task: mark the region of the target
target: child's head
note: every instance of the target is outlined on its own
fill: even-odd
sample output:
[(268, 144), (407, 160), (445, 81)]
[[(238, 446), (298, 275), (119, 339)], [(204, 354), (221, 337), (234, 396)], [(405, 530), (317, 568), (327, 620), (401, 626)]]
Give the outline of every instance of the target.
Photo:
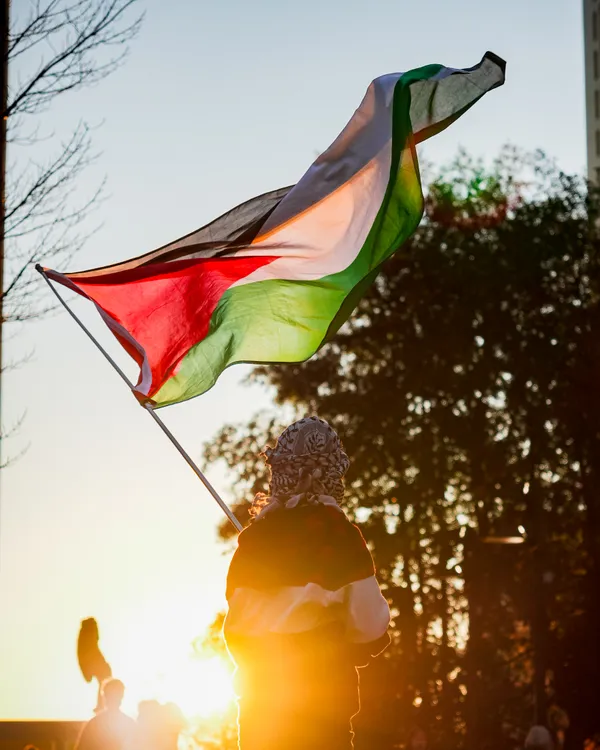
[(270, 493), (271, 497), (284, 498), (303, 493), (310, 495), (327, 495), (333, 497), (338, 502), (342, 500), (344, 492), (343, 478), (349, 466), (349, 460), (335, 430), (325, 421), (314, 416), (302, 419), (289, 426), (279, 437), (275, 448), (267, 447), (265, 451), (266, 461), (271, 470)]

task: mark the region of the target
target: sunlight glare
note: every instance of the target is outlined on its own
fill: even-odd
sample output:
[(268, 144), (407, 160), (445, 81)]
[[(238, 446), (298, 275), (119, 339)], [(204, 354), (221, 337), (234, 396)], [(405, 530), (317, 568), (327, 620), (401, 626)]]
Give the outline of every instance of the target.
[(162, 700), (176, 703), (188, 719), (210, 716), (225, 713), (232, 705), (235, 699), (230, 669), (219, 655), (204, 659), (190, 659), (174, 668), (169, 670), (168, 674), (164, 674), (161, 681), (161, 696)]

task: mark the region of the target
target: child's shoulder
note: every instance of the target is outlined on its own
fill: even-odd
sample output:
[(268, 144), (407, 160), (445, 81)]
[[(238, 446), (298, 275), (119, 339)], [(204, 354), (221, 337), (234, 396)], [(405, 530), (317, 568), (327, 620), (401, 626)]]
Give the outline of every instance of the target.
[(341, 508), (331, 505), (317, 503), (289, 509), (282, 509), (273, 512), (255, 522), (240, 535), (240, 545), (255, 548), (263, 547), (284, 549), (290, 546), (306, 550), (315, 549), (325, 546), (341, 549), (354, 548), (367, 548), (364, 539), (358, 527), (350, 521)]

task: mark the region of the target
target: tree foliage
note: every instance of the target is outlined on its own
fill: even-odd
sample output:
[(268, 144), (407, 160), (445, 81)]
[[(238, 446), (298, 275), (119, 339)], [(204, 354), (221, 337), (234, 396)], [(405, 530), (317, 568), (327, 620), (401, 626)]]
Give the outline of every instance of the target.
[[(292, 414), (317, 413), (337, 428), (353, 461), (347, 477), (346, 511), (358, 521), (371, 546), (382, 584), (394, 611), (392, 648), (363, 673), (363, 710), (359, 719), (358, 747), (392, 747), (402, 743), (412, 724), (424, 725), (437, 748), (514, 748), (532, 723), (567, 711), (571, 722), (567, 743), (578, 748), (600, 715), (598, 633), (600, 629), (600, 508), (599, 487), (600, 363), (599, 313), (600, 249), (596, 195), (580, 177), (564, 174), (546, 155), (505, 149), (490, 169), (462, 153), (428, 186), (426, 217), (410, 242), (392, 257), (345, 327), (310, 361), (297, 365), (256, 367), (252, 379), (274, 389), (275, 409), (244, 426), (227, 426), (206, 449), (206, 461), (226, 461), (240, 498), (239, 518), (246, 521), (248, 498), (266, 486), (260, 450)], [(518, 534), (525, 529), (524, 545), (491, 544), (501, 536)]]

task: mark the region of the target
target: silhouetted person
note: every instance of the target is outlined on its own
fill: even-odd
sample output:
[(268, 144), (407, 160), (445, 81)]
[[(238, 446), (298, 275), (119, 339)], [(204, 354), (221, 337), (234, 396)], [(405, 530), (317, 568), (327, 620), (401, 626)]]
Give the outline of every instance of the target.
[(159, 739), (162, 721), (162, 706), (157, 700), (146, 700), (139, 703), (136, 724), (137, 722), (137, 735), (140, 745), (143, 750), (158, 750), (161, 746)]
[(335, 431), (325, 421), (312, 417), (295, 422), (281, 434), (274, 449), (267, 448), (265, 454), (271, 473), (269, 497), (258, 496), (253, 507), (254, 520), (240, 535), (227, 577), (228, 613), (223, 627), (227, 645), (237, 667), (239, 745), (242, 750), (349, 750), (352, 746), (352, 717), (359, 712), (359, 687), (356, 667), (364, 665), (388, 645), (389, 607), (379, 588), (371, 555), (358, 528), (348, 519), (339, 504), (344, 494), (343, 478), (350, 462)]
[(186, 726), (186, 721), (180, 708), (174, 703), (168, 703), (163, 706), (164, 714), (164, 750), (177, 750), (179, 737), (180, 734)]
[(139, 746), (143, 750), (177, 750), (179, 736), (186, 724), (183, 714), (177, 705), (172, 703), (162, 704), (155, 700), (141, 701), (138, 707), (137, 726)]
[(95, 711), (97, 713), (102, 710), (101, 697), (101, 685), (112, 676), (111, 668), (99, 648), (99, 632), (97, 623), (94, 618), (89, 618), (82, 621), (77, 644), (77, 653), (79, 665), (84, 678), (88, 683), (95, 678), (98, 682), (98, 696)]
[(179, 735), (187, 724), (179, 707), (172, 703), (162, 704), (155, 700), (141, 701), (138, 707), (137, 726), (139, 746), (143, 750), (177, 750)]
[(104, 708), (84, 726), (75, 750), (133, 750), (136, 745), (136, 725), (133, 719), (123, 713), (120, 709), (124, 694), (124, 685), (120, 680), (110, 679), (102, 685), (102, 697)]
[(530, 730), (525, 741), (525, 750), (554, 750), (554, 743), (551, 732), (545, 726), (533, 726)]

